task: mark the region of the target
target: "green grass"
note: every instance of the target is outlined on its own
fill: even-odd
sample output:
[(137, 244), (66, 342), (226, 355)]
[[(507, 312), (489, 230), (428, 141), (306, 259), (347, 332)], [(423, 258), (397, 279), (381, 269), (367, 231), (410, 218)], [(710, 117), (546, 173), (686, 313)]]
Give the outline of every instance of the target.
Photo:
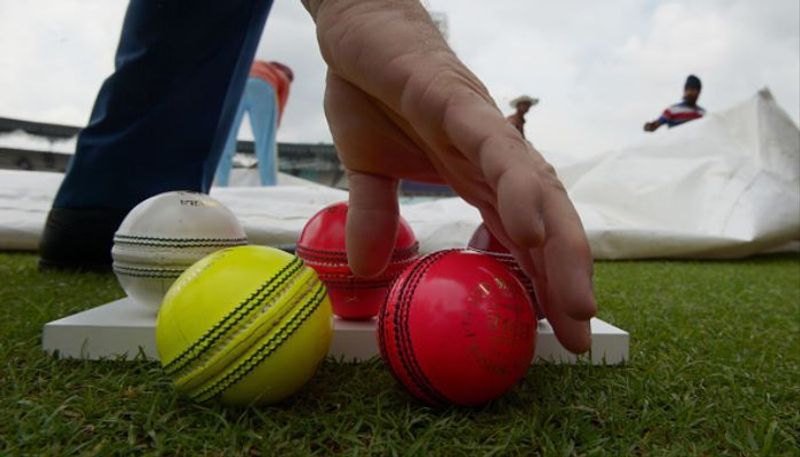
[(361, 364), (326, 362), (308, 387), (282, 405), (238, 410), (192, 404), (176, 396), (156, 363), (60, 361), (41, 353), (40, 333), (45, 322), (122, 296), (113, 275), (37, 272), (35, 255), (0, 253), (0, 446), (0, 455), (331, 455), (613, 455), (797, 455), (800, 436), (800, 257), (794, 255), (725, 262), (601, 262), (596, 265), (596, 289), (602, 318), (631, 332), (630, 363), (620, 367), (537, 365), (510, 394), (480, 409), (431, 409), (409, 398), (378, 360)]

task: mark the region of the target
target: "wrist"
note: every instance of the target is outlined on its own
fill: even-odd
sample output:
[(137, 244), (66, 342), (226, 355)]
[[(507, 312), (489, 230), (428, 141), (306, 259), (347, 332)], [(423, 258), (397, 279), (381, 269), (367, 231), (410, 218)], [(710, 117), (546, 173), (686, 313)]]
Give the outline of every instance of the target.
[(417, 0), (303, 0), (317, 26), (317, 37), (321, 53), (331, 70), (349, 80), (358, 75), (370, 74), (372, 78), (395, 60), (417, 57), (421, 60), (428, 58), (435, 62), (441, 62), (443, 58), (457, 60), (426, 11)]
[(316, 17), (318, 13), (319, 8), (324, 0), (301, 0), (301, 2), (305, 8), (309, 13), (311, 15), (312, 19), (316, 21)]

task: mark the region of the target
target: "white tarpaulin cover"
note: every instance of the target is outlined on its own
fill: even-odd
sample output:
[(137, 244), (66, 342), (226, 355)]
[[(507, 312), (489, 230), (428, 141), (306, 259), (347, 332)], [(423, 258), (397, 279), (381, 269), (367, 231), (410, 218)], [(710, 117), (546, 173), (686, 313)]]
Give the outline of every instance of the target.
[(558, 169), (580, 214), (597, 258), (690, 257), (739, 257), (761, 252), (800, 238), (800, 130), (776, 103), (768, 90), (763, 89), (750, 99), (728, 110), (710, 114), (705, 118), (665, 131), (658, 131), (639, 144), (607, 153), (591, 160)]
[[(581, 216), (596, 258), (691, 257), (738, 257), (766, 251), (800, 239), (800, 132), (766, 89), (736, 107), (679, 127), (650, 134), (641, 143), (570, 164), (555, 164)], [(251, 243), (275, 245), (293, 243), (308, 218), (326, 204), (346, 199), (346, 193), (282, 175), (278, 187), (245, 187), (213, 188), (212, 195), (230, 207), (243, 223)], [(0, 249), (36, 250), (44, 221), (62, 174), (0, 170)], [(424, 252), (465, 245), (479, 221), (479, 213), (459, 199), (449, 199), (403, 204), (400, 210), (416, 232)]]

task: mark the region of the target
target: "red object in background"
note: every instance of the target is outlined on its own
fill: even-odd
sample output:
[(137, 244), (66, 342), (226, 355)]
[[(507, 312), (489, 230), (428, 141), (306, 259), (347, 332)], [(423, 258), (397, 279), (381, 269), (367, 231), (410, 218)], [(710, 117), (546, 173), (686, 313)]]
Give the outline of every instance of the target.
[(291, 84), (293, 79), (293, 75), (290, 69), (284, 65), (277, 62), (271, 62), (256, 60), (252, 64), (249, 77), (261, 79), (272, 86), (275, 91), (278, 107), (279, 117), (278, 124), (280, 124), (288, 99)]
[(510, 253), (488, 229), (484, 223), (481, 223), (473, 234), (468, 244), (468, 248), (491, 255), (510, 269), (525, 288), (527, 290), (536, 313), (537, 319), (543, 319), (545, 316), (537, 299), (535, 289), (532, 282), (524, 272)]
[(479, 405), (498, 397), (510, 389), (525, 375), (534, 355), (537, 322), (527, 293), (509, 270), (489, 255), (467, 250), (452, 250), (433, 253), (421, 258), (404, 270), (394, 283), (378, 317), (378, 336), (381, 355), (393, 374), (411, 394), (431, 404)]
[(393, 253), (388, 266), (378, 277), (362, 278), (354, 276), (348, 265), (345, 246), (345, 225), (348, 206), (346, 202), (340, 202), (326, 207), (313, 216), (306, 224), (297, 243), (296, 253), (309, 266), (314, 269), (325, 284), (331, 299), (334, 313), (344, 319), (359, 320), (369, 319), (375, 316), (384, 300), (392, 282), (402, 270), (418, 257), (418, 244), (412, 229), (401, 216)]

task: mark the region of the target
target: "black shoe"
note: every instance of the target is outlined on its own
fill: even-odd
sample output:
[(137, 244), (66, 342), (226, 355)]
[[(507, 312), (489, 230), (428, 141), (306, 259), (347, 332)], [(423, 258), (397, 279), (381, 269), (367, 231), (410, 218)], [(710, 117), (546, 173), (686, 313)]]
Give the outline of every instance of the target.
[(110, 271), (112, 263), (111, 252), (114, 234), (129, 210), (115, 209), (86, 209), (52, 208), (48, 216), (40, 242), (40, 269), (56, 269), (90, 271)]

